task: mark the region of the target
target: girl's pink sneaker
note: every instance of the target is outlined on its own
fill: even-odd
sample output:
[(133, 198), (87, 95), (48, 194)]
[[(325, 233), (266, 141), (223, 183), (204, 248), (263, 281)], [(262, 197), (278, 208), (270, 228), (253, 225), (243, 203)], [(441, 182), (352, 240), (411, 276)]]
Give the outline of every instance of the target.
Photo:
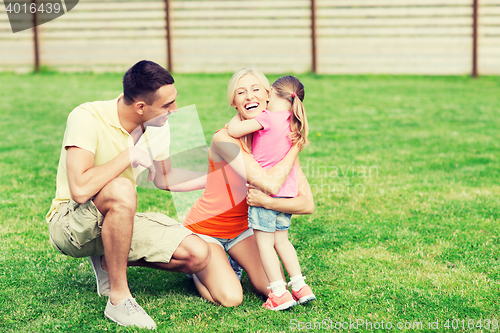
[(263, 307), (272, 310), (283, 310), (287, 309), (296, 305), (296, 301), (292, 298), (292, 296), (288, 290), (283, 294), (283, 295), (279, 297), (272, 293), (273, 292), (269, 293), (267, 301), (263, 304)]
[(311, 289), (308, 285), (304, 285), (299, 291), (295, 291), (292, 287), (292, 298), (300, 304), (305, 304), (316, 299)]

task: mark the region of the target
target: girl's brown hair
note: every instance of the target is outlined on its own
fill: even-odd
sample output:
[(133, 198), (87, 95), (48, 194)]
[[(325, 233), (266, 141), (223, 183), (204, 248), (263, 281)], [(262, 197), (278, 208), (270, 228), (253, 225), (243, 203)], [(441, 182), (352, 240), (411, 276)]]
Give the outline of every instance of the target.
[(289, 137), (293, 144), (297, 143), (300, 150), (301, 150), (308, 146), (310, 142), (307, 138), (309, 131), (305, 108), (302, 102), (305, 96), (304, 86), (295, 76), (284, 76), (275, 81), (272, 86), (278, 97), (288, 100), (292, 106), (292, 114), (290, 121), (291, 132)]

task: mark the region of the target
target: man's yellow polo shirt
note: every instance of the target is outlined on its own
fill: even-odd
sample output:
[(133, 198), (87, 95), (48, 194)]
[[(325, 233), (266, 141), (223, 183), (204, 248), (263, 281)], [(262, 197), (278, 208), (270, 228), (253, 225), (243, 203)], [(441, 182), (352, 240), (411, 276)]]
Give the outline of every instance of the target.
[[(94, 166), (105, 164), (113, 159), (126, 149), (135, 145), (132, 136), (121, 126), (118, 115), (118, 102), (122, 95), (109, 101), (98, 101), (83, 104), (77, 107), (69, 114), (61, 151), (57, 174), (57, 183), (56, 194), (46, 218), (47, 222), (58, 210), (61, 203), (70, 201), (70, 194), (66, 169), (66, 163), (67, 147), (74, 146), (87, 150), (94, 154)], [(168, 158), (170, 141), (170, 132), (167, 123), (161, 128), (148, 128), (144, 134), (135, 146), (147, 152), (152, 152), (154, 160), (162, 160)], [(130, 179), (136, 187), (136, 179), (144, 168), (134, 168), (130, 166), (119, 176)], [(145, 136), (150, 140), (144, 140)]]

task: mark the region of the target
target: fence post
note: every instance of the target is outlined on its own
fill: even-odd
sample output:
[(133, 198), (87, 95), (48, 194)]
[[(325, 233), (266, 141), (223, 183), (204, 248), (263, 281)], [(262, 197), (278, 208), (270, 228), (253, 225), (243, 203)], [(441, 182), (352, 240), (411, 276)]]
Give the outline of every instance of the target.
[(172, 54), (171, 41), (171, 19), (170, 4), (170, 0), (163, 0), (165, 1), (166, 21), (166, 28), (167, 50), (167, 67), (168, 71), (172, 72), (173, 70)]
[(316, 7), (315, 0), (311, 0), (311, 47), (312, 65), (311, 72), (317, 74), (317, 62), (316, 41)]
[(473, 60), (472, 69), (472, 76), (473, 78), (477, 78), (478, 74), (478, 68), (477, 70), (478, 64), (478, 0), (473, 0), (473, 53), (472, 62)]
[[(39, 73), (40, 69), (39, 44), (37, 28), (37, 12), (35, 9), (35, 12), (32, 17), (33, 21), (33, 28), (34, 48), (34, 69), (36, 73)], [(35, 7), (36, 5), (36, 0), (31, 0), (31, 3), (35, 3)]]

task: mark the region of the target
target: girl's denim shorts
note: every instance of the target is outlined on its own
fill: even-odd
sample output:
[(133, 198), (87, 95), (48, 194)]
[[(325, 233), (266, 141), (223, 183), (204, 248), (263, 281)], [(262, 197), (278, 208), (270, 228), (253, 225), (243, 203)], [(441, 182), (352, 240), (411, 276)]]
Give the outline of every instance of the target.
[(254, 207), (250, 206), (248, 214), (249, 228), (266, 232), (272, 232), (286, 230), (290, 229), (291, 222), (291, 218), (292, 214), (285, 213), (260, 207)]

